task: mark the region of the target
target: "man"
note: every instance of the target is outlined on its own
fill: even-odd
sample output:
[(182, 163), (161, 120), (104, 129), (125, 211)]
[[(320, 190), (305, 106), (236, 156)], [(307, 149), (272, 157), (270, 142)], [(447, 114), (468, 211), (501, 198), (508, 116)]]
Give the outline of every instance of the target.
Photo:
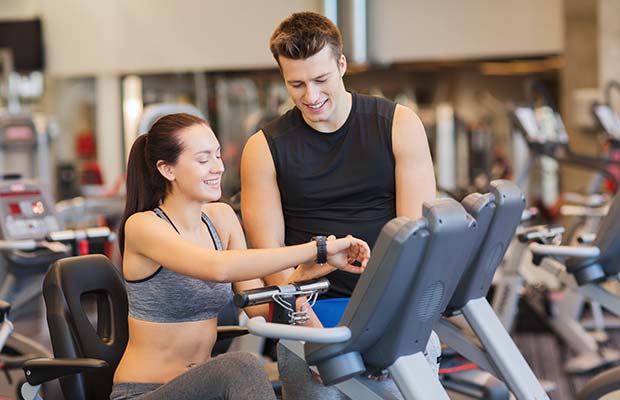
[[(372, 246), (384, 224), (396, 216), (419, 218), (422, 212), (422, 203), (435, 198), (435, 178), (425, 131), (420, 119), (409, 109), (380, 98), (347, 93), (342, 79), (347, 66), (339, 30), (325, 17), (312, 13), (297, 13), (284, 20), (272, 35), (270, 46), (278, 64), (295, 107), (251, 137), (245, 147), (242, 158), (242, 211), (245, 230), (253, 247), (265, 248), (305, 242), (318, 234), (352, 234), (365, 240)], [(349, 297), (356, 281), (356, 275), (335, 273), (328, 275), (333, 287), (326, 297)], [(265, 278), (268, 283), (273, 281), (274, 276)]]
[[(254, 248), (267, 248), (308, 242), (313, 236), (333, 234), (337, 236), (349, 233), (363, 239), (372, 247), (383, 225), (396, 216), (406, 216), (415, 220), (422, 215), (422, 203), (435, 198), (435, 182), (433, 166), (424, 128), (420, 120), (412, 110), (382, 98), (351, 93), (346, 90), (343, 79), (347, 66), (340, 31), (330, 20), (316, 13), (304, 12), (294, 14), (282, 21), (271, 36), (270, 48), (279, 66), (287, 88), (295, 107), (251, 137), (245, 147), (241, 163), (241, 204), (244, 227), (250, 243)], [(335, 271), (327, 276), (331, 284), (330, 290), (324, 297), (348, 298), (356, 285), (357, 275)], [(281, 274), (291, 274), (290, 270), (264, 278), (267, 284), (283, 279)]]

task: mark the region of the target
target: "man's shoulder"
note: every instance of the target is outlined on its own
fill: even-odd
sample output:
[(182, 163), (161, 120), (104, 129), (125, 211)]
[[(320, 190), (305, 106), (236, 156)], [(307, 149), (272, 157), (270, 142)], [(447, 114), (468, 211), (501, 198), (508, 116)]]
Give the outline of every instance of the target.
[(297, 117), (296, 109), (292, 108), (282, 115), (276, 118), (261, 128), (262, 132), (268, 140), (271, 140), (285, 135), (292, 131), (299, 126), (298, 115)]
[(357, 113), (375, 115), (384, 118), (392, 119), (396, 107), (396, 103), (382, 96), (370, 95), (356, 93)]

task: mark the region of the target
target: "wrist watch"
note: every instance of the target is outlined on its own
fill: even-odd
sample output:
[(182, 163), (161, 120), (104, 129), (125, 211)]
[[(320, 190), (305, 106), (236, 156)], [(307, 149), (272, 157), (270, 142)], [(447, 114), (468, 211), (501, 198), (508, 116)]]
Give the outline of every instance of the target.
[(312, 240), (316, 242), (317, 248), (317, 254), (316, 263), (321, 265), (327, 262), (327, 242), (326, 244), (327, 239), (326, 236), (319, 235), (317, 236), (312, 237)]

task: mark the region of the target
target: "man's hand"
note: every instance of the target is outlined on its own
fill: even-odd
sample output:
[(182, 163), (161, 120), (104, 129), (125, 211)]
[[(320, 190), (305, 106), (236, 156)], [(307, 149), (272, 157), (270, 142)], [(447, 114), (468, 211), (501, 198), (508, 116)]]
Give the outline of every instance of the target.
[[(344, 238), (336, 239), (334, 235), (329, 235), (327, 243), (327, 262), (334, 267), (344, 271), (357, 274), (361, 274), (365, 268), (370, 257), (370, 248), (366, 242), (349, 235)], [(357, 261), (362, 266), (357, 266), (352, 263)]]

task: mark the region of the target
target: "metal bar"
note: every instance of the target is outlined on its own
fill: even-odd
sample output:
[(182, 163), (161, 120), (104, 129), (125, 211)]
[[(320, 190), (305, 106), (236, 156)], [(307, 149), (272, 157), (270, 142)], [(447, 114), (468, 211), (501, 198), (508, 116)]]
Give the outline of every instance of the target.
[(450, 322), (444, 319), (440, 319), (433, 329), (439, 335), (440, 339), (458, 353), (483, 369), (497, 377), (498, 379), (502, 379), (501, 375), (484, 349), (478, 344), (473, 343), (471, 338), (468, 338), (460, 329), (456, 327)]
[(392, 366), (388, 368), (398, 387), (406, 400), (425, 400), (429, 399), (438, 400), (449, 400), (449, 397), (439, 381), (437, 375), (433, 373), (427, 361), (422, 353), (419, 352), (412, 355), (400, 357), (396, 361)]
[(483, 297), (479, 299), (471, 300), (464, 306), (462, 311), (470, 325), (475, 332), (506, 383), (518, 400), (549, 400), (548, 396), (510, 336), (504, 328), (486, 299)]

